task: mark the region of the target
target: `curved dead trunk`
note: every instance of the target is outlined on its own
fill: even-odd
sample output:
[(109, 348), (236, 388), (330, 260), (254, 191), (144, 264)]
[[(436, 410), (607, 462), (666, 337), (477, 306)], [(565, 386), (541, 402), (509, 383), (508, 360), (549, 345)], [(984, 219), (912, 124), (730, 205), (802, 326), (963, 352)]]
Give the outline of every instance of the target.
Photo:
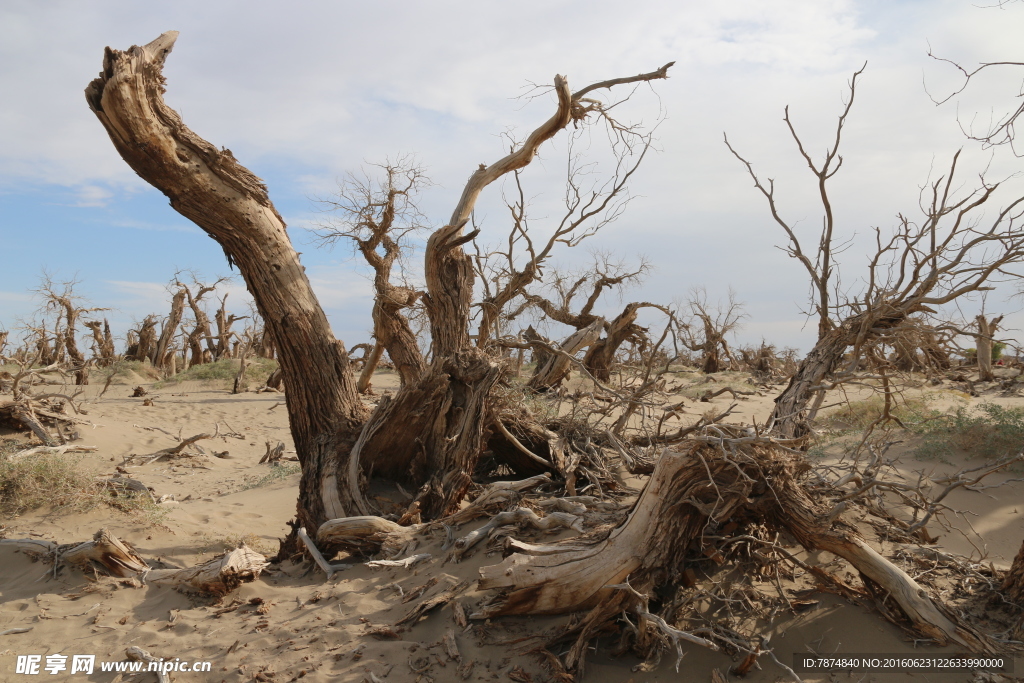
[[(406, 317), (400, 312), (415, 302), (417, 295), (410, 289), (388, 285), (383, 294), (379, 293), (373, 309), (374, 335), (377, 343), (387, 352), (399, 375), (401, 385), (411, 384), (421, 377), (426, 370), (426, 365), (415, 336)], [(381, 357), (377, 354), (374, 368)]]
[[(918, 632), (943, 644), (955, 643), (973, 652), (994, 652), (993, 644), (961, 621), (904, 572), (870, 548), (853, 527), (831, 521), (827, 511), (810, 498), (796, 479), (807, 467), (801, 458), (768, 442), (737, 438), (726, 457), (718, 445), (697, 440), (662, 454), (650, 480), (625, 521), (614, 529), (547, 545), (535, 545), (512, 541), (513, 554), (500, 564), (480, 568), (479, 589), (500, 589), (500, 593), (472, 617), (479, 619), (512, 614), (557, 614), (615, 604), (624, 582), (642, 594), (680, 579), (695, 542), (710, 552), (718, 552), (700, 536), (711, 524), (729, 523), (766, 525), (770, 531), (788, 532), (809, 550), (824, 549), (845, 559), (892, 598)], [(616, 618), (618, 606), (601, 618)]]
[(357, 465), (348, 456), (367, 415), (355, 391), (355, 381), (344, 345), (336, 340), (287, 235), (283, 220), (275, 209), (262, 182), (234, 159), (229, 150), (220, 150), (188, 129), (175, 111), (164, 103), (163, 63), (178, 34), (169, 31), (147, 45), (123, 51), (106, 48), (102, 74), (85, 90), (88, 104), (107, 131), (119, 154), (142, 178), (164, 193), (175, 210), (194, 222), (221, 245), (230, 263), (238, 267), (278, 350), (285, 386), (290, 426), (302, 468), (298, 509), (300, 524), (315, 529), (327, 519), (366, 513), (357, 484)]
[(612, 363), (618, 350), (627, 339), (643, 335), (647, 331), (635, 324), (640, 308), (650, 305), (645, 303), (630, 303), (625, 307), (624, 311), (607, 325), (607, 330), (604, 338), (591, 345), (583, 360), (584, 365), (595, 378), (601, 381), (609, 381)]
[(587, 326), (578, 330), (571, 335), (559, 346), (560, 352), (553, 352), (543, 349), (546, 353), (543, 357), (543, 362), (539, 362), (528, 384), (529, 389), (540, 392), (547, 391), (556, 387), (568, 376), (572, 365), (571, 358), (581, 351), (595, 344), (599, 339), (604, 323), (604, 319), (598, 318)]
[(182, 286), (172, 297), (171, 309), (168, 317), (165, 321), (153, 355), (153, 365), (159, 369), (164, 369), (171, 363), (168, 352), (170, 344), (177, 332), (183, 316), (185, 301), (185, 292)]

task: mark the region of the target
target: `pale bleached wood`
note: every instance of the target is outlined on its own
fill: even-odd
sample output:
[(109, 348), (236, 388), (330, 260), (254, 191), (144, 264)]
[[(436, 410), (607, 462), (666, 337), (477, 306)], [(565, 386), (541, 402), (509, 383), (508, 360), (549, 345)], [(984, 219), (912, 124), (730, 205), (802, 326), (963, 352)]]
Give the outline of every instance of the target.
[(185, 592), (193, 592), (217, 596), (226, 595), (242, 583), (254, 581), (269, 563), (265, 556), (247, 547), (243, 546), (227, 552), (218, 557), (199, 565), (183, 569), (158, 569), (149, 571), (145, 577), (145, 581), (158, 585), (168, 585)]

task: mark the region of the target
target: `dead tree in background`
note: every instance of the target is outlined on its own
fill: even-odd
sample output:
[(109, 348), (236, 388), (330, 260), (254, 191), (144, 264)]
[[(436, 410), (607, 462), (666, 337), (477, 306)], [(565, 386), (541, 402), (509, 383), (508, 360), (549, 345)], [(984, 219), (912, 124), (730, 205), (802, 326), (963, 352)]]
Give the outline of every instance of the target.
[(226, 301), (229, 295), (225, 293), (215, 314), (215, 322), (217, 329), (213, 353), (214, 361), (234, 357), (232, 342), (232, 337), (239, 337), (231, 329), (234, 323), (240, 320), (245, 320), (249, 316), (239, 316), (228, 312), (226, 308)]
[(410, 250), (409, 240), (416, 232), (427, 229), (427, 222), (415, 203), (416, 196), (422, 187), (429, 184), (423, 170), (406, 158), (393, 163), (387, 162), (378, 167), (384, 174), (379, 181), (366, 175), (361, 178), (351, 174), (340, 183), (334, 198), (318, 200), (333, 216), (316, 230), (320, 244), (329, 246), (343, 239), (351, 240), (358, 251), (374, 271), (373, 337), (376, 345), (367, 356), (357, 384), (360, 394), (368, 391), (372, 376), (378, 365), (383, 351), (387, 352), (398, 373), (403, 386), (415, 382), (426, 371), (426, 364), (408, 319), (402, 311), (415, 305), (423, 293), (408, 284), (397, 285), (390, 282), (395, 264), (401, 265), (403, 253)]
[(106, 367), (112, 364), (116, 360), (115, 342), (108, 322), (105, 318), (102, 322), (98, 321), (88, 321), (83, 324), (92, 331), (93, 339), (93, 352), (96, 359), (96, 364), (100, 367)]
[[(734, 292), (729, 291), (727, 305), (710, 305), (705, 288), (701, 287), (693, 289), (687, 303), (696, 322), (693, 326), (687, 326), (686, 345), (690, 350), (701, 353), (701, 370), (706, 374), (716, 373), (724, 369), (720, 353), (731, 363), (733, 359), (725, 337), (735, 331), (746, 314), (742, 311), (742, 304), (736, 301)], [(695, 332), (691, 327), (697, 327), (700, 332)]]
[[(187, 335), (186, 344), (190, 352), (188, 368), (214, 360), (216, 350), (216, 346), (211, 329), (211, 324), (203, 303), (204, 297), (214, 291), (226, 278), (219, 278), (212, 284), (201, 283), (193, 277), (195, 292), (177, 278), (174, 284), (183, 291), (193, 318), (193, 328)], [(205, 341), (207, 349), (202, 348)]]
[(157, 319), (156, 315), (148, 315), (139, 325), (138, 329), (130, 330), (127, 334), (126, 358), (142, 362), (150, 358), (156, 345), (157, 339), (156, 331)]
[(172, 297), (169, 315), (164, 321), (161, 332), (152, 355), (153, 366), (167, 374), (173, 374), (177, 368), (175, 353), (172, 347), (172, 343), (181, 325), (184, 313), (185, 301), (187, 288), (179, 283), (175, 277), (174, 284), (177, 288)]
[(979, 369), (979, 381), (990, 382), (996, 380), (992, 369), (994, 337), (1002, 320), (1003, 316), (988, 319), (983, 312), (976, 317), (977, 332), (976, 341), (977, 360)]
[[(521, 174), (517, 169), (513, 176), (515, 183), (514, 197), (505, 199), (513, 222), (504, 246), (485, 250), (476, 242), (474, 264), (483, 290), (477, 334), (477, 346), (484, 348), (500, 337), (502, 324), (516, 317), (530, 301), (526, 288), (542, 278), (543, 268), (558, 243), (574, 248), (620, 217), (632, 198), (628, 191), (628, 183), (651, 147), (652, 135), (628, 130), (620, 133), (621, 144), (612, 146), (616, 161), (614, 171), (609, 178), (584, 187), (584, 180), (592, 171), (573, 147), (585, 130), (581, 127), (570, 136), (564, 204), (564, 211), (545, 241), (536, 241), (530, 234), (538, 229), (531, 226)], [(525, 297), (516, 312), (506, 313), (505, 308), (519, 297)], [(591, 320), (579, 325), (577, 329), (588, 326)], [(587, 315), (593, 306), (588, 307), (581, 315)]]
[[(644, 333), (635, 323), (639, 308), (657, 306), (646, 302), (627, 305), (621, 314), (610, 323), (592, 312), (604, 292), (638, 282), (650, 270), (645, 260), (634, 270), (627, 270), (622, 263), (615, 262), (606, 254), (596, 253), (592, 267), (583, 273), (561, 273), (553, 270), (547, 283), (553, 295), (546, 297), (533, 293), (526, 293), (525, 300), (550, 319), (577, 329), (559, 345), (560, 349), (571, 356), (585, 350), (584, 364), (589, 372), (601, 379), (608, 379), (611, 359), (625, 340)], [(543, 365), (538, 363), (529, 384), (533, 389), (543, 391), (557, 386), (568, 374), (570, 363), (569, 359), (548, 357)], [(574, 298), (586, 293), (586, 300), (577, 312), (572, 311)]]
[(749, 163), (726, 142), (731, 152), (742, 162), (758, 190), (766, 197), (771, 215), (788, 236), (787, 254), (799, 260), (811, 276), (813, 309), (819, 316), (819, 339), (777, 399), (770, 423), (785, 438), (803, 435), (828, 389), (856, 376), (862, 354), (874, 347), (880, 335), (895, 334), (915, 314), (934, 313), (936, 308), (971, 293), (987, 289), (987, 281), (1002, 274), (1004, 268), (1024, 257), (1024, 235), (1020, 223), (1022, 197), (1013, 198), (992, 217), (982, 217), (983, 208), (1000, 186), (981, 178), (979, 188), (962, 192), (954, 182), (959, 154), (954, 155), (948, 173), (926, 186), (921, 192), (920, 207), (924, 218), (917, 224), (902, 214), (892, 234), (887, 237), (876, 229), (876, 252), (869, 261), (864, 290), (840, 303), (828, 304), (827, 287), (831, 273), (831, 245), (833, 220), (825, 182), (839, 169), (838, 142), (855, 94), (856, 78), (863, 69), (851, 79), (849, 99), (838, 124), (834, 145), (827, 150), (825, 163), (819, 167), (809, 157), (786, 114), (786, 122), (800, 152), (815, 174), (821, 201), (827, 208), (817, 261), (813, 263), (802, 250), (792, 228), (778, 214), (772, 180), (765, 187)]
[(108, 310), (104, 308), (86, 308), (79, 305), (80, 301), (74, 294), (74, 286), (78, 283), (73, 280), (62, 283), (55, 283), (48, 275), (44, 275), (38, 292), (43, 296), (45, 310), (54, 314), (54, 336), (56, 341), (55, 362), (63, 362), (65, 353), (75, 375), (75, 385), (88, 385), (88, 370), (86, 358), (79, 348), (77, 340), (79, 320), (82, 314)]
[(481, 191), (496, 180), (530, 163), (540, 146), (574, 121), (580, 124), (590, 115), (608, 116), (592, 93), (598, 89), (665, 78), (670, 64), (649, 74), (600, 82), (572, 94), (564, 77), (555, 77), (556, 111), (517, 150), (489, 166), (482, 165), (472, 174), (449, 221), (430, 236), (425, 253), (426, 304), (434, 347), (431, 365), (422, 377), (379, 406), (369, 420), (357, 394), (354, 373), (343, 344), (335, 338), (264, 185), (226, 150), (218, 149), (188, 129), (175, 111), (164, 103), (162, 67), (178, 34), (169, 31), (149, 44), (122, 51), (106, 48), (102, 74), (86, 89), (86, 99), (122, 157), (141, 177), (169, 196), (171, 205), (213, 237), (240, 271), (278, 348), (292, 433), (302, 468), (298, 506), (298, 525), (315, 530), (328, 519), (364, 514), (370, 509), (359, 488), (360, 466), (421, 483), (417, 498), (427, 519), (456, 509), (470, 484), (470, 473), (482, 449), (487, 397), (501, 369), (470, 343), (468, 327), (474, 280), (472, 263), (462, 246), (476, 235), (464, 232)]

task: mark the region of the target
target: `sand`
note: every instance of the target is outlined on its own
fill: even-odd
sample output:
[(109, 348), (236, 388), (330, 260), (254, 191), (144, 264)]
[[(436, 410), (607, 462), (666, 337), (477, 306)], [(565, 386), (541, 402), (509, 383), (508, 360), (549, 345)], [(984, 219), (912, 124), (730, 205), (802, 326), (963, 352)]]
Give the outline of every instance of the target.
[[(49, 565), (0, 545), (0, 630), (32, 629), (0, 636), (0, 681), (115, 681), (113, 672), (16, 675), (17, 655), (63, 655), (91, 654), (99, 661), (125, 660), (125, 648), (139, 646), (158, 658), (209, 661), (211, 672), (171, 673), (172, 681), (388, 681), (553, 681), (525, 637), (565, 623), (568, 617), (503, 618), (459, 628), (450, 605), (437, 609), (408, 629), (392, 629), (421, 600), (469, 582), (457, 599), (469, 613), (485, 596), (474, 589), (478, 568), (501, 560), (483, 544), (459, 564), (445, 563), (440, 538), (416, 549), (433, 557), (411, 569), (372, 569), (358, 561), (329, 580), (308, 562), (271, 566), (257, 581), (244, 585), (221, 600), (187, 596), (165, 587), (129, 585), (64, 569), (55, 579)], [(103, 398), (97, 399), (99, 386), (89, 386), (80, 443), (99, 449), (76, 457), (94, 474), (111, 476), (127, 455), (152, 453), (177, 441), (155, 427), (184, 437), (215, 430), (233, 434), (199, 443), (208, 451), (228, 451), (229, 458), (207, 457), (160, 461), (126, 470), (161, 496), (173, 497), (160, 505), (160, 515), (129, 515), (104, 505), (79, 514), (41, 509), (2, 522), (2, 538), (43, 538), (61, 543), (87, 540), (101, 527), (130, 542), (152, 566), (189, 566), (211, 558), (242, 541), (271, 556), (294, 514), (298, 480), (297, 466), (258, 465), (268, 442), (293, 450), (281, 394), (233, 394), (215, 385), (193, 381), (149, 390), (152, 407), (129, 395), (134, 382), (113, 385)], [(831, 595), (817, 595), (818, 604), (798, 615), (779, 615), (766, 632), (779, 660), (791, 665), (793, 653), (806, 653), (809, 645), (822, 652), (920, 653), (905, 634), (876, 614)], [(954, 492), (948, 504), (971, 514), (953, 520), (962, 533), (941, 533), (939, 547), (1006, 569), (1024, 538), (1024, 483), (1011, 481), (1000, 488)], [(712, 668), (727, 671), (734, 661), (724, 655), (689, 646), (677, 674), (674, 653), (667, 653), (654, 671), (633, 671), (640, 661), (633, 657), (609, 658), (610, 640), (600, 639), (591, 653), (584, 680), (605, 683), (653, 681), (710, 681)], [(967, 673), (909, 675), (903, 673), (803, 674), (804, 681), (967, 681)], [(770, 411), (772, 394), (741, 398), (739, 415), (763, 420)], [(710, 408), (724, 409), (732, 400), (726, 393), (709, 404), (687, 401), (683, 420), (691, 421)], [(952, 464), (916, 461), (908, 455), (899, 466), (906, 471), (948, 472)], [(765, 658), (762, 670), (747, 675), (746, 681), (790, 680)], [(526, 531), (516, 537), (541, 542), (574, 533), (545, 534)], [(461, 658), (453, 661), (442, 641), (451, 630)], [(395, 386), (395, 377), (379, 373), (374, 385), (380, 390)], [(1024, 398), (991, 396), (979, 399), (1024, 406)], [(404, 602), (402, 597), (426, 585), (420, 597)], [(992, 483), (1024, 476), (1012, 473), (993, 478)], [(807, 558), (825, 565), (835, 559), (827, 556)], [(951, 652), (956, 648), (929, 648), (926, 653)], [(157, 680), (150, 672), (132, 680)], [(461, 529), (462, 534), (482, 524), (482, 520)]]

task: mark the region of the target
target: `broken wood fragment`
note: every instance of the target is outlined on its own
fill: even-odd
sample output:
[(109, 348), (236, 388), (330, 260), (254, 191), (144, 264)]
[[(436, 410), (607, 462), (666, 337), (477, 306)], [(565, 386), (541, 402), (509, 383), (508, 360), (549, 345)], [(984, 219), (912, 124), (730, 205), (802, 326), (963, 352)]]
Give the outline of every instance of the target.
[(197, 566), (183, 569), (164, 569), (150, 570), (145, 577), (146, 581), (159, 585), (168, 585), (184, 592), (194, 592), (217, 596), (225, 595), (244, 583), (254, 581), (269, 563), (263, 555), (243, 545), (243, 546)]

